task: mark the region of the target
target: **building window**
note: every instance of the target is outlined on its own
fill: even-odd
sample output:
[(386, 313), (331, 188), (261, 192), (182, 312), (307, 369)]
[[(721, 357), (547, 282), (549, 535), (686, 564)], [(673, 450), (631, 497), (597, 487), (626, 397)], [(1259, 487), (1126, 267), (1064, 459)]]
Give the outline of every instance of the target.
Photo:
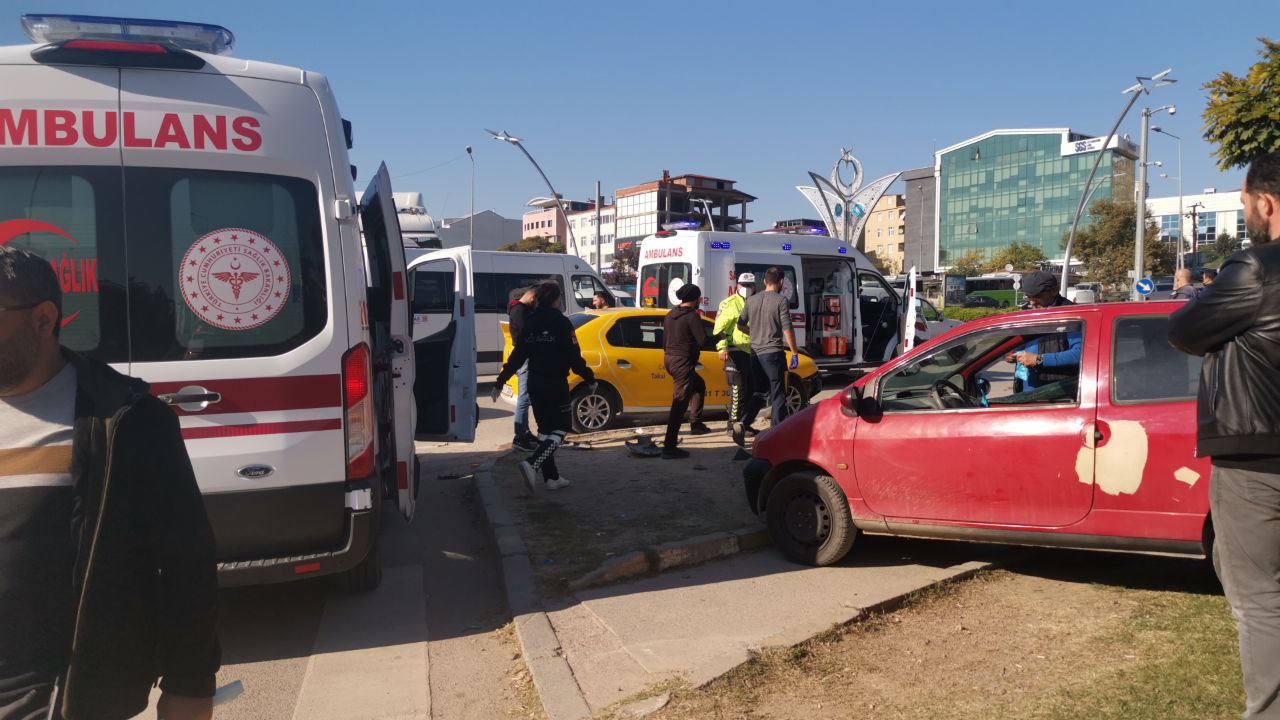
[(882, 236), (882, 230), (883, 229), (877, 228), (876, 233), (876, 237), (878, 238)]
[(891, 227), (888, 230), (888, 236), (892, 237), (893, 236), (895, 235), (895, 228)]
[(1248, 238), (1248, 234), (1247, 227), (1245, 221), (1245, 215), (1243, 210), (1236, 210), (1236, 233), (1237, 239), (1242, 241)]
[(1217, 235), (1217, 212), (1207, 212), (1200, 214), (1200, 226), (1197, 233), (1197, 243), (1215, 242)]
[(1160, 215), (1160, 239), (1163, 241), (1172, 241), (1177, 239), (1180, 233), (1179, 222), (1179, 216), (1175, 214)]

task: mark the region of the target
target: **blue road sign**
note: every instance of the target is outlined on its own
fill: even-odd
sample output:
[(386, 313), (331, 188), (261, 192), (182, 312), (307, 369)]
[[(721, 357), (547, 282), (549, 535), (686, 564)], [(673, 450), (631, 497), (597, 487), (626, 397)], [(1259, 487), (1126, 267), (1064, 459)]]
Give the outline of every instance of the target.
[(1151, 294), (1155, 288), (1154, 282), (1149, 278), (1142, 278), (1136, 282), (1134, 287), (1138, 294), (1145, 297)]

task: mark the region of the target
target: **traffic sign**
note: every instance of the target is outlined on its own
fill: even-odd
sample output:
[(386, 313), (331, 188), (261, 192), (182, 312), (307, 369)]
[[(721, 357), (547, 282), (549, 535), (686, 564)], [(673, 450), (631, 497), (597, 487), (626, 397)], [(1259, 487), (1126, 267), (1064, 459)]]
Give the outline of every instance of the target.
[(1151, 294), (1155, 288), (1154, 282), (1149, 278), (1142, 278), (1135, 283), (1134, 287), (1137, 293), (1142, 296), (1145, 297)]
[(1013, 281), (1012, 286), (1015, 291), (1020, 290), (1021, 286), (1021, 278), (1016, 276)]

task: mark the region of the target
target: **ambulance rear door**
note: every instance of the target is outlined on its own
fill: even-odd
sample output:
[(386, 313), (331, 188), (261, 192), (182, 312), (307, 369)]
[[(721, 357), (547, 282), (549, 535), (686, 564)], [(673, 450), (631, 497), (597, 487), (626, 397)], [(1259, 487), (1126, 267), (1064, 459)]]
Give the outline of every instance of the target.
[(384, 479), (384, 489), (389, 492), (394, 484), (397, 505), (406, 519), (413, 519), (418, 487), (416, 455), (413, 436), (416, 408), (411, 396), (415, 371), (405, 257), (398, 217), (393, 202), (389, 175), (384, 163), (379, 168), (360, 200), (360, 215), (365, 247), (368, 309), (375, 390), (379, 431), (380, 474)]
[(469, 247), (436, 250), (428, 261), (417, 262), (409, 271), (408, 285), (415, 314), (439, 311), (447, 317), (447, 323), (431, 332), (414, 338), (414, 355), (417, 370), (414, 391), (417, 410), (416, 439), (425, 440), (473, 442), (479, 415), (476, 400), (476, 321), (474, 295), (473, 257)]

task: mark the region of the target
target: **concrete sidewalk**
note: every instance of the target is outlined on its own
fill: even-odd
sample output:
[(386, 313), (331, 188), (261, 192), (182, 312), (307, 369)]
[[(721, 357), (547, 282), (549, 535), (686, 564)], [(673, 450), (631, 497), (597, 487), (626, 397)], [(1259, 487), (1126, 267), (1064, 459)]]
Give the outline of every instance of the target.
[[(556, 457), (565, 474), (580, 480), (567, 490), (529, 495), (511, 459), (500, 459), (477, 472), (477, 487), (501, 554), (509, 603), (526, 660), (550, 720), (568, 720), (598, 714), (625, 699), (642, 696), (656, 684), (677, 678), (694, 685), (706, 683), (749, 659), (754, 649), (795, 644), (928, 586), (977, 571), (1007, 552), (991, 546), (861, 536), (846, 561), (829, 568), (807, 568), (787, 562), (773, 549), (735, 554), (730, 559), (676, 569), (621, 584), (568, 592), (562, 583), (546, 583), (547, 568), (571, 566), (604, 550), (630, 550), (634, 541), (656, 541), (673, 529), (693, 530), (691, 515), (710, 523), (741, 523), (746, 501), (740, 498), (740, 463), (731, 463), (721, 437), (689, 440), (695, 459), (681, 463), (628, 459), (617, 441), (596, 444), (589, 452), (566, 451)], [(593, 468), (614, 467), (607, 479)]]
[(751, 658), (752, 651), (767, 647), (793, 645), (929, 585), (969, 574), (989, 565), (1003, 550), (971, 545), (863, 537), (845, 564), (826, 568), (806, 568), (789, 563), (773, 550), (741, 554), (725, 560), (612, 587), (593, 589), (544, 604), (576, 682), (593, 714), (668, 679), (679, 678), (693, 685), (704, 684)]

